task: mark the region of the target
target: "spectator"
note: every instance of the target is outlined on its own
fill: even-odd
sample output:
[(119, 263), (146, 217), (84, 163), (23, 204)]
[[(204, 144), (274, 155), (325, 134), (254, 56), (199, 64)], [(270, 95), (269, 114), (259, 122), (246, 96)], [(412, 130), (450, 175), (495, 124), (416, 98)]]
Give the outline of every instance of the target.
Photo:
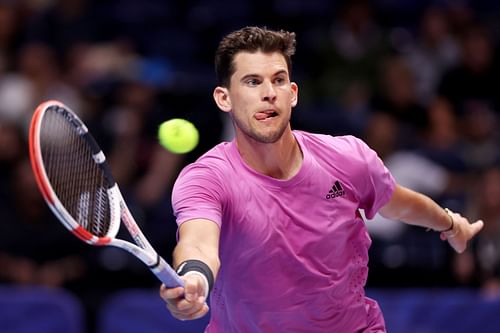
[(368, 142), (383, 158), (395, 150), (406, 148), (414, 148), (423, 131), (428, 124), (428, 119), (425, 108), (420, 105), (416, 96), (415, 83), (415, 78), (411, 70), (403, 58), (399, 56), (388, 57), (381, 63), (380, 82), (380, 88), (372, 99), (370, 107), (372, 112), (366, 131), (366, 137)]
[(490, 32), (484, 27), (480, 25), (471, 25), (464, 30), (461, 37), (461, 62), (455, 67), (445, 73), (439, 87), (438, 94), (449, 101), (453, 107), (453, 113), (457, 119), (464, 142), (462, 153), (471, 170), (481, 169), (495, 161), (498, 156), (498, 120), (500, 113), (500, 99), (497, 91), (499, 84), (499, 70), (498, 65), (495, 61), (495, 49)]
[(487, 295), (500, 297), (500, 167), (498, 164), (486, 169), (480, 176), (479, 181), (470, 194), (470, 198), (468, 206), (468, 210), (471, 216), (484, 216), (486, 221), (484, 232), (473, 243), (473, 245), (467, 253), (461, 257), (456, 256), (454, 260), (454, 271), (457, 281), (462, 285), (474, 286), (479, 285)]
[(404, 47), (403, 54), (412, 70), (415, 77), (415, 87), (418, 100), (424, 105), (428, 105), (435, 95), (437, 86), (444, 72), (457, 63), (460, 52), (457, 41), (451, 32), (445, 11), (441, 8), (436, 6), (432, 6), (427, 8), (420, 18), (419, 27), (414, 41)]

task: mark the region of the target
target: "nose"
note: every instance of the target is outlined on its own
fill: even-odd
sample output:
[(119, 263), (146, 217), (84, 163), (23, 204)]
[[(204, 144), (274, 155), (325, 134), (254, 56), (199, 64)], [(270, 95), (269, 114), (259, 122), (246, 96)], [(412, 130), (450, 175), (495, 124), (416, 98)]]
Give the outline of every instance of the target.
[(277, 96), (275, 88), (272, 83), (273, 82), (265, 82), (262, 86), (262, 92), (263, 100), (271, 103), (275, 101)]

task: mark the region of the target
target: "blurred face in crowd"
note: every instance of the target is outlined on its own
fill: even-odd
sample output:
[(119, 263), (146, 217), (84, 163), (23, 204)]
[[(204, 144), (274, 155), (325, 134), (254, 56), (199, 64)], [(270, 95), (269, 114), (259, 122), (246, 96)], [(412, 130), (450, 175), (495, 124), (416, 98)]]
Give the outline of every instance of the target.
[(471, 29), (465, 33), (462, 42), (462, 48), (463, 60), (466, 66), (470, 68), (472, 71), (481, 72), (487, 69), (493, 61), (493, 48), (490, 40), (486, 32), (478, 28), (476, 29)]

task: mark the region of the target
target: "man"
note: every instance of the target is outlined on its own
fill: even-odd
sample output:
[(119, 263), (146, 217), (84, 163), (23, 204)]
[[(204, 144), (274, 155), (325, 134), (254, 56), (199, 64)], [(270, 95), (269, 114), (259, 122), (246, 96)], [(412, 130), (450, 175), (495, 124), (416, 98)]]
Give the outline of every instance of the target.
[(185, 282), (185, 288), (161, 288), (160, 293), (172, 315), (182, 320), (199, 318), (208, 312), (206, 301), (210, 289), (211, 320), (205, 332), (385, 332), (383, 317), (377, 303), (364, 295), (370, 240), (359, 209), (371, 218), (378, 210), (385, 217), (440, 231), (442, 237), (458, 252), (464, 251), (467, 243), (482, 227), (482, 221), (471, 224), (458, 214), (446, 211), (429, 198), (397, 185), (374, 151), (353, 136), (335, 137), (290, 130), (291, 110), (298, 102), (298, 85), (290, 81), (291, 59), (295, 49), (295, 35), (289, 32), (247, 27), (229, 34), (222, 40), (216, 54), (216, 70), (219, 84), (213, 94), (217, 107), (231, 115), (235, 131), (235, 140), (219, 144), (181, 172), (174, 187), (172, 202), (179, 226), (179, 240), (174, 252), (174, 265)]

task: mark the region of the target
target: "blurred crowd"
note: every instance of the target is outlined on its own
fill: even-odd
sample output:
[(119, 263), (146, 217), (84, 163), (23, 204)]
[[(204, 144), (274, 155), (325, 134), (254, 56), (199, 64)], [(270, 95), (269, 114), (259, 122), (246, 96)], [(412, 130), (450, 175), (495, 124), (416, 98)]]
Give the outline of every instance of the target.
[[(442, 205), (473, 219), (483, 218), (486, 227), (464, 255), (457, 256), (434, 234), (379, 217), (367, 222), (373, 240), (368, 285), (374, 287), (435, 286), (474, 287), (500, 296), (500, 63), (498, 58), (500, 5), (495, 1), (436, 0), (418, 1), (243, 0), (179, 1), (153, 0), (0, 0), (0, 282), (7, 284), (34, 284), (67, 288), (82, 296), (91, 311), (101, 301), (99, 294), (127, 287), (155, 287), (159, 283), (138, 260), (116, 248), (91, 248), (73, 237), (55, 220), (38, 192), (31, 170), (27, 146), (27, 135), (32, 112), (40, 102), (55, 98), (67, 104), (83, 118), (105, 152), (130, 208), (155, 248), (168, 260), (174, 245), (176, 227), (170, 207), (170, 188), (180, 168), (220, 141), (230, 138), (226, 119), (210, 99), (214, 85), (213, 55), (221, 35), (245, 25), (259, 25), (296, 31), (298, 42), (292, 77), (300, 86), (300, 104), (294, 111), (292, 122), (294, 128), (335, 135), (352, 134), (364, 139), (378, 153), (401, 184), (428, 194)], [(184, 156), (171, 154), (157, 145), (156, 129), (162, 121), (176, 117), (190, 119), (200, 130), (201, 144), (191, 153)]]

